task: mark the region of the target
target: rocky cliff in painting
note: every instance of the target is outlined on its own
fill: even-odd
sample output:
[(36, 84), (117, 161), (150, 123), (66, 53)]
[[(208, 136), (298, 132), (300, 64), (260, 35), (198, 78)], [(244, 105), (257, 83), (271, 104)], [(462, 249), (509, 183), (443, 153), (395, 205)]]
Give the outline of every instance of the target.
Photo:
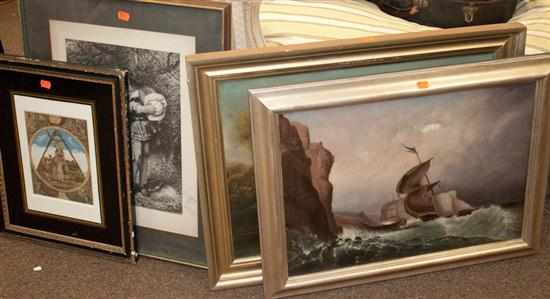
[(332, 199), (333, 187), (329, 179), (329, 175), (334, 162), (334, 157), (330, 151), (323, 147), (322, 143), (311, 143), (309, 133), (309, 129), (300, 123), (290, 122), (286, 118), (280, 117), (280, 129), (284, 191), (285, 208), (287, 228), (313, 233), (323, 240), (335, 239), (340, 229), (336, 224), (332, 209)]

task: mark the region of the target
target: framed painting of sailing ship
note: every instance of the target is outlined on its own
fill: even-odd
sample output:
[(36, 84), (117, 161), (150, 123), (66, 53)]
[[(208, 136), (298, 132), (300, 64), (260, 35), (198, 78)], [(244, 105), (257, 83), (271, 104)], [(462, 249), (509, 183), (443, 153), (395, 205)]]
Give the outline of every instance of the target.
[(508, 59), (456, 66), (253, 90), (250, 97), (257, 193), (259, 203), (265, 298), (292, 296), (310, 292), (531, 254), (539, 250), (550, 153), (547, 143), (550, 136), (549, 94), (550, 59), (549, 55)]
[(6, 230), (23, 234), (101, 250), (133, 258), (133, 224), (130, 211), (129, 190), (126, 180), (129, 171), (127, 131), (127, 122), (125, 118), (127, 81), (126, 72), (69, 66), (62, 64), (41, 62), (19, 58), (0, 57), (0, 117), (3, 121), (0, 136), (1, 161), (0, 170), (2, 212)]
[(351, 77), (444, 65), (483, 61), (523, 55), (525, 29), (522, 25), (508, 24), (416, 33), (403, 35), (390, 35), (365, 39), (340, 40), (283, 47), (193, 55), (187, 58), (192, 94), (193, 114), (197, 116), (195, 123), (200, 139), (197, 143), (199, 178), (203, 182), (200, 195), (209, 265), (210, 286), (214, 289), (230, 288), (260, 283), (262, 279), (258, 223), (249, 116), (248, 90), (290, 84)]
[(82, 1), (62, 0), (47, 5), (41, 0), (23, 0), (21, 4), (23, 23), (26, 32), (25, 45), (26, 53), (33, 58), (45, 58), (83, 65), (119, 68), (129, 70), (130, 92), (130, 122), (131, 132), (133, 197), (136, 217), (137, 250), (139, 254), (201, 267), (206, 267), (206, 257), (203, 238), (200, 228), (195, 150), (184, 56), (191, 54), (230, 49), (230, 4), (217, 1), (132, 1), (88, 0)]

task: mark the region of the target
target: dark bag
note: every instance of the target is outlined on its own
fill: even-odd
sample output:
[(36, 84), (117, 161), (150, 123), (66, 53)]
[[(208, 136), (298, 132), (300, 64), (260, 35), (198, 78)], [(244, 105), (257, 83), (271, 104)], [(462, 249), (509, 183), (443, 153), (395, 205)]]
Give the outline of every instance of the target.
[(455, 27), (500, 23), (505, 23), (514, 15), (518, 0), (367, 0), (376, 4), (386, 13), (406, 19), (420, 24), (446, 28)]

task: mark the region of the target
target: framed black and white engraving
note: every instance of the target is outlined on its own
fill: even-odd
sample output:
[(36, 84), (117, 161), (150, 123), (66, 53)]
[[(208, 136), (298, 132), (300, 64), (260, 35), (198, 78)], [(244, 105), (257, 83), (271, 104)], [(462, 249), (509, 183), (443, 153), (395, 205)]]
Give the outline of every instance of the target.
[[(101, 0), (71, 1), (65, 0), (57, 2), (51, 7), (38, 0), (21, 1), (24, 29), (26, 33), (25, 48), (28, 55), (35, 58), (51, 58), (55, 60), (90, 66), (103, 66), (129, 70), (130, 94), (129, 108), (132, 164), (133, 197), (136, 217), (137, 251), (141, 254), (201, 266), (206, 265), (198, 208), (198, 185), (194, 141), (185, 65), (185, 55), (228, 49), (230, 45), (229, 24), (231, 7), (226, 3), (207, 1), (111, 1)], [(60, 11), (59, 7), (70, 7)]]
[(4, 121), (0, 133), (0, 146), (1, 152), (0, 179), (1, 183), (0, 196), (6, 230), (102, 250), (130, 257), (133, 251), (132, 234), (133, 229), (127, 180), (130, 168), (127, 132), (126, 107), (126, 95), (127, 83), (126, 72), (67, 66), (63, 64), (46, 63), (0, 56), (0, 118)]

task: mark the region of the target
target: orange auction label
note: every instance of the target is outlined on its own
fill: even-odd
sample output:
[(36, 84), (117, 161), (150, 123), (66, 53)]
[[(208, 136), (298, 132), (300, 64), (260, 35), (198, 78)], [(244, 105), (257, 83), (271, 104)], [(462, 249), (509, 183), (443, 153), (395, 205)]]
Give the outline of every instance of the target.
[(44, 89), (50, 90), (52, 87), (52, 85), (50, 81), (46, 80), (40, 80), (40, 87)]
[(431, 86), (430, 85), (428, 81), (419, 81), (416, 83), (417, 87), (417, 88), (422, 89), (427, 89)]
[(117, 18), (121, 21), (125, 22), (129, 22), (131, 17), (129, 12), (121, 10), (120, 9), (117, 13)]

